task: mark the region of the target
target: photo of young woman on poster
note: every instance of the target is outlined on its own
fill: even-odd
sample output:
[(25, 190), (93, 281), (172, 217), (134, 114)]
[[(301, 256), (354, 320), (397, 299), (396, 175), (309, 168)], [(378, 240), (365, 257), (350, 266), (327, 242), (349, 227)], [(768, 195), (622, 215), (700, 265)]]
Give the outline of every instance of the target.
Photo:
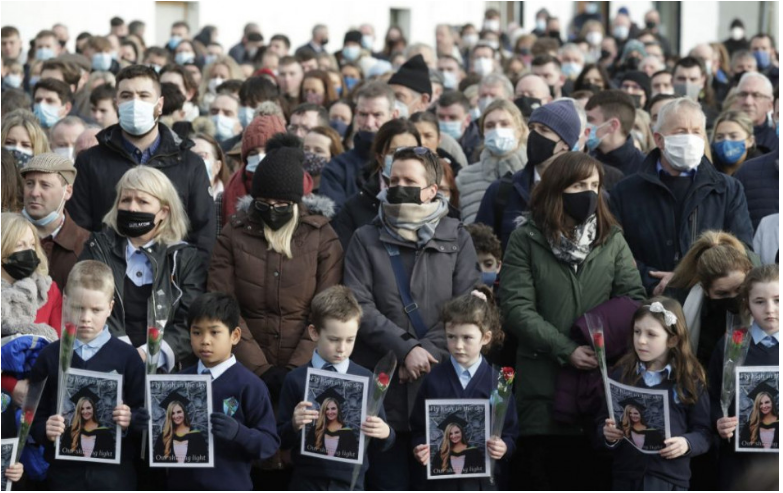
[(779, 412), (774, 398), (779, 392), (765, 381), (749, 392), (748, 397), (753, 401), (753, 405), (749, 420), (743, 427), (740, 435), (741, 447), (748, 448), (779, 449)]
[(660, 430), (649, 427), (644, 416), (645, 406), (634, 399), (626, 399), (620, 402), (624, 409), (621, 423), (621, 427), (625, 436), (639, 448), (645, 450), (658, 450), (663, 448), (664, 437)]
[(75, 405), (75, 410), (70, 424), (60, 439), (60, 455), (102, 459), (113, 459), (115, 454), (115, 442), (110, 428), (101, 425), (99, 421), (100, 411), (98, 407), (101, 399), (88, 387), (84, 387), (69, 398)]
[(476, 474), (484, 471), (485, 461), (480, 450), (474, 446), (470, 446), (466, 430), (468, 423), (454, 412), (440, 423), (439, 427), (443, 432), (443, 438), (436, 457), (433, 458), (433, 466), (432, 475), (447, 475)]
[(307, 451), (334, 457), (349, 459), (356, 459), (358, 455), (358, 442), (354, 430), (346, 426), (341, 409), (346, 399), (334, 387), (330, 387), (315, 399), (320, 405), (319, 416), (314, 426), (310, 429), (305, 443)]
[(187, 411), (187, 407), (190, 401), (175, 390), (160, 403), (160, 407), (166, 410), (165, 419), (161, 435), (157, 438), (154, 450), (154, 462), (198, 463), (207, 461), (207, 446), (206, 441), (201, 431), (191, 428), (191, 423)]

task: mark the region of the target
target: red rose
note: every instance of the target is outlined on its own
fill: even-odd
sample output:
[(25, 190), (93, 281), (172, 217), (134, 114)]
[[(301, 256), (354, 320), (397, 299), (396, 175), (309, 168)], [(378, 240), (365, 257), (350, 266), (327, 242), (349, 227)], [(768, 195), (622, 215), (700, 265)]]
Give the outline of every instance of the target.
[(504, 379), (508, 381), (513, 379), (515, 374), (515, 372), (513, 368), (509, 367), (503, 367), (501, 370)]
[(33, 422), (34, 414), (34, 410), (30, 409), (24, 411), (23, 422), (29, 425)]
[(593, 341), (595, 348), (603, 348), (604, 346), (604, 337), (603, 333), (597, 332), (593, 334)]
[(160, 336), (161, 336), (160, 331), (157, 327), (152, 326), (148, 328), (148, 339), (152, 341), (156, 341), (159, 340)]
[(383, 372), (380, 372), (378, 376), (377, 380), (380, 385), (385, 387), (389, 385), (390, 381), (390, 379), (389, 375)]
[(75, 324), (71, 323), (66, 323), (65, 326), (65, 331), (67, 335), (71, 337), (75, 337), (77, 332), (77, 327)]
[(733, 332), (732, 339), (733, 344), (738, 345), (742, 345), (747, 329), (741, 328), (743, 329), (737, 329)]

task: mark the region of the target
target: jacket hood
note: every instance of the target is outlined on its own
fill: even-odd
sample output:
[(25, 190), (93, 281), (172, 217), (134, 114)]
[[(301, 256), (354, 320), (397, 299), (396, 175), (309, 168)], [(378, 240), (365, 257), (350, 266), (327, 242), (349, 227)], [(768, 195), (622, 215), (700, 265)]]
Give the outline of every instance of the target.
[[(309, 194), (302, 197), (302, 204), (305, 206), (307, 214), (323, 216), (331, 220), (336, 214), (334, 201), (326, 196), (314, 194)], [(237, 200), (237, 212), (248, 212), (253, 202), (253, 198), (249, 195), (245, 195)]]

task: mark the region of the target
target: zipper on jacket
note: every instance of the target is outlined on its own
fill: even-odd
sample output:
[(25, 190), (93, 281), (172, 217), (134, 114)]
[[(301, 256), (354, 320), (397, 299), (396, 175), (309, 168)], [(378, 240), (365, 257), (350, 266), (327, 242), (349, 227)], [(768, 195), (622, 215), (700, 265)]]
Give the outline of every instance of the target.
[(691, 226), (691, 246), (697, 241), (697, 231), (698, 209), (698, 205), (692, 213), (690, 218)]

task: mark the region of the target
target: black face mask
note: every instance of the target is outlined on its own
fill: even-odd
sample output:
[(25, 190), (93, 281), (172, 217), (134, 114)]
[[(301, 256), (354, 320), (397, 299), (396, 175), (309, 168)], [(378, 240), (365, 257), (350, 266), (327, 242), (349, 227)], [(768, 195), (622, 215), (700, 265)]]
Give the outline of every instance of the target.
[(155, 213), (135, 212), (124, 210), (117, 210), (117, 223), (118, 233), (123, 236), (130, 238), (136, 238), (144, 235), (154, 230), (156, 226), (155, 219)]
[(648, 30), (651, 30), (657, 27), (657, 24), (653, 21), (647, 21), (646, 20), (645, 25)]
[(595, 84), (588, 84), (584, 86), (581, 88), (592, 92), (594, 95), (599, 93), (603, 91), (603, 89), (597, 85)]
[(2, 264), (3, 269), (15, 280), (20, 280), (30, 277), (35, 271), (40, 264), (40, 260), (34, 250), (30, 249), (13, 253), (9, 256), (5, 263)]
[(389, 187), (387, 191), (387, 201), (391, 204), (415, 204), (419, 205), (423, 203), (421, 199), (421, 193), (422, 189), (421, 187), (399, 186)]
[(550, 31), (547, 36), (553, 38), (557, 39), (561, 39), (560, 36), (560, 31)]
[(329, 41), (328, 37), (327, 39), (323, 39), (320, 44), (321, 44), (322, 47), (326, 45), (326, 43), (327, 45)]
[(294, 216), (293, 204), (288, 204), (288, 206), (281, 209), (273, 207), (261, 202), (255, 201), (254, 204), (254, 209), (257, 215), (262, 221), (267, 226), (275, 232), (287, 224)]
[(637, 57), (632, 57), (627, 59), (625, 65), (627, 70), (631, 71), (635, 71), (638, 69), (640, 61)]
[(741, 78), (745, 73), (746, 72), (740, 72), (736, 74), (735, 74), (733, 78), (734, 85), (738, 85)]
[(641, 109), (641, 101), (642, 95), (636, 94), (632, 94), (634, 95), (630, 95), (634, 103), (635, 108), (637, 109)]
[(607, 59), (612, 57), (612, 53), (607, 50), (603, 49), (602, 49), (600, 53), (600, 58), (603, 60)]
[(739, 298), (737, 297), (729, 298), (713, 299), (706, 297), (704, 302), (707, 307), (709, 314), (722, 315), (728, 312), (737, 315), (739, 312)]
[(528, 165), (532, 165), (534, 166), (542, 163), (551, 157), (552, 157), (557, 142), (551, 140), (541, 135), (535, 131), (531, 131), (528, 138), (527, 151)]
[(579, 225), (583, 224), (589, 217), (595, 213), (598, 201), (598, 194), (591, 190), (575, 193), (562, 193), (564, 211)]
[(515, 105), (519, 108), (525, 118), (529, 118), (534, 110), (541, 106), (541, 99), (523, 96), (514, 100)]
[(549, 88), (550, 96), (554, 99), (556, 99), (557, 98), (556, 93), (556, 89), (554, 85), (550, 85), (548, 86)]

